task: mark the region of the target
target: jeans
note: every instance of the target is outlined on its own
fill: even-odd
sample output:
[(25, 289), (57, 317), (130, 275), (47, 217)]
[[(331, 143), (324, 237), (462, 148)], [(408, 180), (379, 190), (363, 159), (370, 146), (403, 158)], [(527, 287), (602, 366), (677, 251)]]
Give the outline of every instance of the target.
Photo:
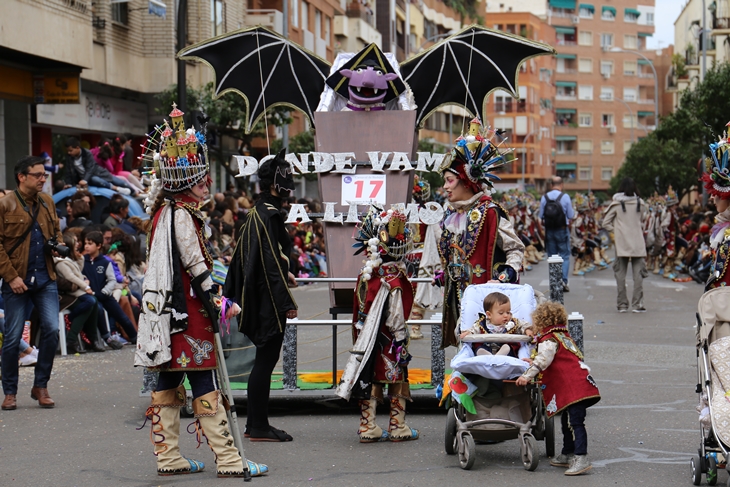
[(111, 189), (113, 185), (118, 187), (122, 187), (130, 189), (135, 194), (138, 190), (129, 184), (129, 182), (124, 179), (120, 178), (116, 176), (112, 176), (112, 180), (113, 181), (109, 182), (102, 178), (97, 176), (92, 176), (88, 182), (89, 186), (95, 186), (104, 188)]
[(584, 423), (586, 412), (586, 408), (582, 401), (567, 407), (562, 413), (561, 422), (563, 437), (563, 448), (561, 453), (565, 455), (573, 454), (578, 455), (587, 455), (587, 434)]
[(7, 283), (2, 284), (2, 293), (6, 309), (5, 333), (2, 351), (2, 362), (1, 366), (3, 390), (5, 394), (17, 394), (19, 347), (25, 322), (28, 316), (26, 312), (31, 302), (38, 311), (40, 324), (40, 335), (38, 359), (35, 369), (34, 387), (46, 388), (50, 377), (59, 339), (58, 325), (59, 305), (56, 281), (49, 281), (41, 288), (31, 288), (22, 294), (15, 294)]
[(556, 254), (563, 258), (562, 271), (563, 282), (567, 284), (569, 271), (571, 251), (570, 240), (570, 235), (568, 227), (561, 229), (546, 229), (546, 249), (549, 257)]
[(613, 265), (614, 273), (618, 289), (617, 304), (618, 309), (628, 309), (629, 303), (626, 286), (626, 277), (629, 263), (631, 262), (633, 278), (633, 288), (631, 304), (633, 309), (639, 309), (643, 308), (643, 279), (647, 273), (645, 270), (645, 257), (617, 257)]
[[(122, 327), (124, 331), (132, 342), (136, 342), (137, 335), (134, 326), (127, 316), (122, 310), (117, 301), (111, 296), (104, 295), (103, 293), (96, 293), (96, 297), (99, 304), (107, 313), (109, 315), (110, 321), (113, 320)], [(103, 323), (104, 318), (100, 308), (100, 314), (99, 318)], [(114, 326), (112, 325), (112, 331), (114, 331)]]

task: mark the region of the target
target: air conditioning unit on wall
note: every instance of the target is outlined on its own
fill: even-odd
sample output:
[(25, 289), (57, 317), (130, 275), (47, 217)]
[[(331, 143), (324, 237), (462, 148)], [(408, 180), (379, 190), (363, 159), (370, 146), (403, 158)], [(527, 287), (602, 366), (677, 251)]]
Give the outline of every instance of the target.
[(611, 134), (615, 134), (617, 129), (616, 130), (616, 126), (609, 126), (609, 133)]
[(579, 24), (580, 20), (580, 17), (576, 15), (577, 16), (572, 16), (572, 23), (575, 24)]

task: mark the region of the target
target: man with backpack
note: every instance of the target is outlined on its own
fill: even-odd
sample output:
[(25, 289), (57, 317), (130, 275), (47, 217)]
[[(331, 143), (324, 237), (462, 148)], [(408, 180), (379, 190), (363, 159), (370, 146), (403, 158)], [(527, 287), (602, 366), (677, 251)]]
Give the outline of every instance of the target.
[(539, 216), (543, 223), (545, 230), (546, 249), (549, 257), (556, 254), (562, 256), (563, 262), (562, 266), (563, 288), (564, 292), (569, 292), (568, 279), (571, 252), (570, 241), (570, 222), (574, 217), (572, 203), (569, 195), (563, 192), (563, 182), (560, 176), (552, 176), (552, 189), (541, 198)]

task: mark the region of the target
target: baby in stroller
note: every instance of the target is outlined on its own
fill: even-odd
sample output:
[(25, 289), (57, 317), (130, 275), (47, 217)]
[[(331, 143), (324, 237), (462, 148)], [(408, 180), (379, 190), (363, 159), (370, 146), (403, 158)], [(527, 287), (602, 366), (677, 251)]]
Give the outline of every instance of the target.
[[(484, 313), (479, 313), (477, 320), (470, 329), (459, 334), (462, 340), (469, 335), (498, 334), (522, 334), (532, 337), (534, 333), (531, 324), (512, 316), (510, 298), (501, 292), (492, 292), (483, 299)], [(472, 347), (476, 355), (504, 355), (517, 356), (510, 344), (485, 343), (473, 342)]]

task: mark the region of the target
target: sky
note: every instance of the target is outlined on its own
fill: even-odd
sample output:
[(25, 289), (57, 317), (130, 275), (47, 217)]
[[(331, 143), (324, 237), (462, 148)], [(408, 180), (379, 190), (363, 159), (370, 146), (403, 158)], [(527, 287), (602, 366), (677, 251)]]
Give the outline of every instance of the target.
[(687, 0), (655, 0), (655, 31), (654, 36), (649, 38), (648, 47), (650, 49), (662, 48), (674, 43), (674, 24)]

